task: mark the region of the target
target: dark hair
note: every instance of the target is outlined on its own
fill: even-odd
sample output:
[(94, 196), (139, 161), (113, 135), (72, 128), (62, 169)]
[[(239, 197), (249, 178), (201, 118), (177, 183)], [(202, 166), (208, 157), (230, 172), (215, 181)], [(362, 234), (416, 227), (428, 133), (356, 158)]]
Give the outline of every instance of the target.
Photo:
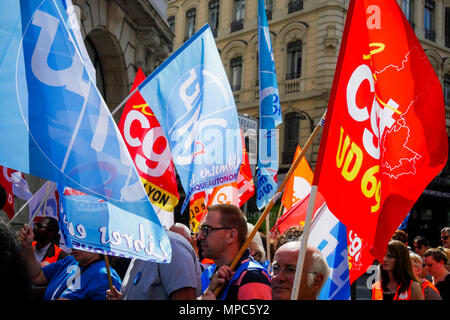
[(59, 229), (59, 223), (57, 219), (56, 218), (45, 216), (47, 217), (42, 217), (41, 221), (45, 219), (47, 220), (47, 230), (50, 232), (54, 232), (54, 234), (51, 240), (52, 243), (56, 245), (59, 245), (60, 238)]
[(429, 242), (425, 237), (421, 236), (417, 236), (415, 237), (413, 242), (417, 242), (418, 245), (422, 245), (426, 247), (431, 245), (429, 243)]
[(220, 217), (219, 221), (222, 226), (226, 227), (230, 227), (236, 229), (238, 233), (238, 243), (240, 246), (243, 245), (247, 237), (247, 222), (246, 218), (244, 214), (240, 209), (240, 208), (234, 205), (230, 204), (216, 204), (207, 208), (208, 212), (211, 211), (220, 211)]
[(395, 231), (391, 239), (392, 240), (397, 240), (406, 244), (407, 242), (408, 244), (408, 234), (404, 231), (399, 229)]
[[(400, 287), (397, 293), (402, 293), (408, 290), (411, 280), (417, 281), (413, 271), (410, 257), (409, 252), (406, 246), (403, 242), (397, 240), (393, 240), (389, 242), (387, 251), (392, 254), (396, 258), (395, 263), (392, 272), (393, 277)], [(387, 285), (390, 281), (388, 272), (383, 270), (382, 264), (380, 270), (381, 283), (383, 291), (388, 291)]]
[(277, 240), (275, 252), (280, 246), (288, 242), (295, 241), (299, 241), (303, 233), (303, 226), (298, 225), (296, 226), (292, 226), (280, 235)]
[(20, 253), (20, 248), (18, 239), (11, 227), (6, 224), (2, 221), (0, 221), (0, 281), (2, 288), (0, 291), (0, 299), (13, 300), (21, 299), (25, 300), (29, 300), (32, 298), (31, 293), (31, 281), (28, 275), (24, 262)]

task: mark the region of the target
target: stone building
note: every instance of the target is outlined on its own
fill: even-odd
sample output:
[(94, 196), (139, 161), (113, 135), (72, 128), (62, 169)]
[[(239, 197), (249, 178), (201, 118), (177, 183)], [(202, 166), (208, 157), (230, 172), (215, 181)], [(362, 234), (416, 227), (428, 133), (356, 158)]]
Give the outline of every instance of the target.
[[(277, 74), (284, 123), (279, 128), (279, 153), (280, 157), (279, 182), (282, 180), (292, 161), (297, 144), (301, 146), (305, 143), (313, 128), (327, 107), (348, 8), (349, 0), (265, 0)], [(169, 0), (167, 13), (169, 26), (175, 34), (173, 51), (206, 23), (210, 25), (234, 94), (238, 112), (254, 118), (259, 118), (258, 104), (259, 92), (258, 83), (257, 0)], [(450, 0), (397, 0), (412, 26), (440, 80), (444, 92), (446, 108), (447, 131), (450, 127)], [(431, 183), (412, 211), (411, 233), (428, 233), (432, 229), (433, 235), (429, 234), (431, 240), (436, 240), (438, 226), (450, 224), (450, 193), (449, 166)], [(320, 139), (317, 137), (306, 157), (312, 167), (315, 165)]]

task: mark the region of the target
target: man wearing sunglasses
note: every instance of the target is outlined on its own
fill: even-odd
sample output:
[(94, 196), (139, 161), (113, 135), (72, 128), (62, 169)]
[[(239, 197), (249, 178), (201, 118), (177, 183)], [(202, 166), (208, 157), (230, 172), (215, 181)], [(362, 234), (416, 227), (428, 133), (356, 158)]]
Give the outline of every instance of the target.
[[(200, 228), (197, 240), (204, 257), (214, 260), (215, 264), (208, 267), (202, 274), (202, 289), (204, 293), (208, 287), (212, 277), (222, 267), (226, 267), (230, 265), (246, 239), (247, 233), (247, 222), (245, 216), (239, 208), (230, 204), (219, 204), (208, 207), (208, 212)], [(228, 274), (225, 284), (217, 298), (223, 300), (251, 300), (255, 299), (270, 300), (271, 296), (270, 277), (267, 270), (254, 260), (247, 249), (242, 256), (234, 271), (228, 268)]]
[(414, 252), (423, 258), (425, 253), (430, 247), (429, 241), (424, 237), (422, 236), (416, 236), (414, 239), (413, 244)]
[(446, 227), (441, 230), (441, 235), (440, 240), (441, 238), (442, 246), (445, 248), (450, 249), (450, 242), (449, 237), (450, 231), (450, 227)]

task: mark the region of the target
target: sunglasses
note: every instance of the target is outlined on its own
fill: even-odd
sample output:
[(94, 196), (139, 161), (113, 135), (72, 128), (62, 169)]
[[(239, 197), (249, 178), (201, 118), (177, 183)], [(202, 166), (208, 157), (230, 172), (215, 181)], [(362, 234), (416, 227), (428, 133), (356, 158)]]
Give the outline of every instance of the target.
[(441, 239), (446, 240), (448, 239), (448, 235), (446, 236), (441, 236)]
[(415, 250), (417, 248), (418, 249), (422, 249), (422, 246), (424, 245), (414, 245)]

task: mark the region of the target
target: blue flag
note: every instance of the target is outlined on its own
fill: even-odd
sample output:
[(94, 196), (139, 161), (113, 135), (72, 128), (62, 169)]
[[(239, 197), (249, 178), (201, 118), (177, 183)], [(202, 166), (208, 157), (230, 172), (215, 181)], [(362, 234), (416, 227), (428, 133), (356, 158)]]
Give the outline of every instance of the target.
[(349, 300), (351, 297), (347, 242), (347, 233), (345, 225), (340, 222), (329, 210), (325, 202), (316, 214), (313, 221), (308, 241), (308, 245), (318, 248), (322, 253), (325, 258), (330, 269), (330, 274), (319, 295), (319, 300)]
[(205, 25), (181, 47), (173, 54), (139, 86), (139, 91), (155, 114), (169, 141), (175, 166), (186, 195), (181, 211), (183, 212), (191, 196), (195, 193), (236, 181), (242, 157), (241, 137), (237, 112), (232, 92), (209, 26)]
[(276, 176), (278, 169), (278, 151), (276, 127), (282, 122), (282, 118), (280, 104), (273, 51), (270, 38), (270, 34), (265, 9), (264, 0), (258, 0), (258, 32), (259, 54), (259, 79), (260, 91), (259, 95), (260, 113), (258, 163), (257, 186), (257, 207), (260, 210), (267, 205), (277, 189)]
[[(119, 131), (88, 70), (64, 6), (60, 1), (5, 1), (0, 12), (0, 94), (3, 103), (0, 112), (3, 122), (0, 128), (0, 164), (24, 172), (56, 182), (60, 193), (63, 212), (60, 222), (67, 246), (103, 253), (137, 257), (144, 260), (167, 261), (171, 258), (170, 242), (152, 207)], [(66, 186), (82, 192), (76, 199), (64, 194)]]

